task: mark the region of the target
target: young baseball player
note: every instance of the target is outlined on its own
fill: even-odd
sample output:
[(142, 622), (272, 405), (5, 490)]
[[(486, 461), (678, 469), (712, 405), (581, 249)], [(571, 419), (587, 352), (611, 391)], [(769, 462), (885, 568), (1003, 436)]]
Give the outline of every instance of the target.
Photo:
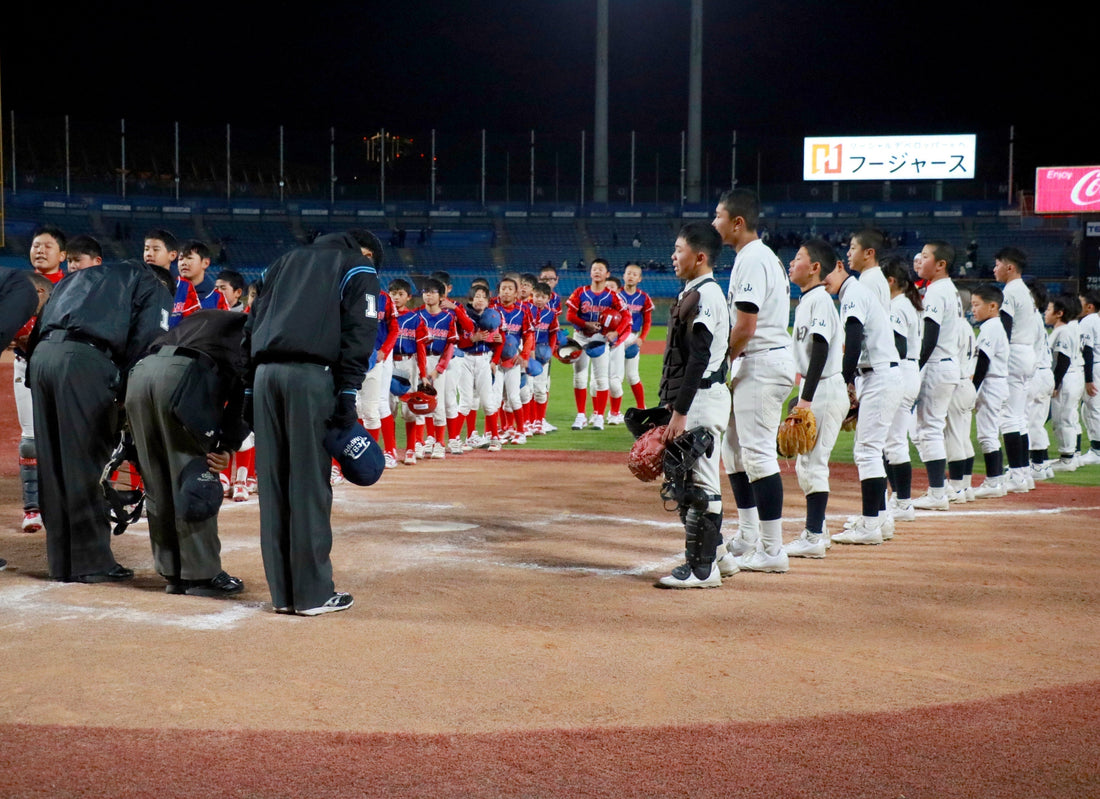
[[(571, 429), (578, 430), (588, 427), (602, 431), (609, 397), (609, 362), (608, 347), (622, 342), (629, 333), (630, 317), (618, 296), (605, 285), (609, 275), (608, 262), (602, 258), (596, 258), (590, 264), (590, 285), (576, 288), (566, 304), (568, 321), (576, 327), (574, 338), (585, 347), (585, 352), (573, 364), (573, 383), (577, 415)], [(600, 315), (607, 310), (621, 311), (623, 316), (620, 328), (609, 337), (601, 333)], [(595, 388), (592, 401), (593, 411), (591, 418), (586, 418), (590, 365), (592, 376), (591, 383)]]
[(888, 315), (878, 298), (858, 280), (850, 275), (838, 260), (835, 267), (825, 278), (826, 291), (839, 296), (841, 321), (844, 327), (844, 354), (841, 370), (846, 385), (850, 407), (859, 409), (853, 452), (860, 479), (862, 506), (861, 518), (849, 528), (831, 537), (834, 542), (852, 544), (879, 544), (893, 536), (892, 524), (883, 506), (887, 482), (883, 455), (889, 430), (900, 403), (901, 387), (898, 356)]
[(949, 502), (964, 503), (973, 499), (972, 476), (973, 464), (975, 455), (971, 435), (973, 425), (976, 390), (973, 380), (977, 358), (974, 332), (970, 324), (964, 323), (958, 327), (958, 362), (960, 366), (960, 380), (955, 386), (948, 408), (945, 429), (945, 447), (948, 473), (947, 494)]
[(1025, 254), (1017, 248), (1006, 246), (995, 255), (994, 277), (1004, 283), (1001, 317), (1011, 349), (1008, 377), (1009, 397), (1003, 432), (1009, 471), (1007, 482), (1010, 491), (1022, 492), (1034, 487), (1029, 466), (1028, 422), (1027, 413), (1028, 384), (1034, 373), (1035, 338), (1042, 333), (1035, 325), (1034, 304), (1033, 297), (1022, 279), (1027, 263)]
[(1046, 423), (1050, 416), (1050, 408), (1054, 385), (1052, 365), (1053, 360), (1045, 326), (1044, 313), (1048, 304), (1048, 294), (1042, 283), (1035, 278), (1027, 278), (1025, 282), (1032, 294), (1036, 307), (1037, 326), (1040, 332), (1036, 339), (1036, 369), (1028, 385), (1028, 425), (1031, 478), (1036, 481), (1052, 479), (1055, 474), (1047, 463), (1050, 441)]
[(889, 314), (891, 299), (888, 283), (879, 264), (879, 257), (885, 250), (885, 235), (875, 228), (867, 228), (852, 235), (847, 255), (849, 268), (859, 274), (859, 279)]
[(806, 522), (801, 535), (783, 547), (789, 557), (823, 558), (831, 543), (824, 523), (829, 495), (829, 459), (849, 407), (848, 395), (841, 373), (841, 362), (844, 340), (838, 312), (822, 280), (823, 270), (830, 269), (837, 261), (834, 249), (822, 239), (810, 239), (803, 242), (789, 268), (790, 281), (802, 291), (793, 326), (793, 352), (797, 371), (796, 382), (799, 392), (795, 407), (812, 409), (817, 425), (817, 440), (811, 452), (796, 457), (796, 474), (806, 499)]
[[(458, 338), (454, 312), (441, 307), (441, 300), (446, 287), (439, 280), (428, 278), (420, 289), (423, 305), (419, 312), (425, 329), (426, 369), (425, 381), (437, 391), (436, 410), (426, 420), (428, 438), (425, 443), (425, 456), (434, 459), (444, 459), (449, 440), (448, 415), (457, 419), (457, 406), (448, 407), (447, 402), (451, 392), (447, 383), (452, 373), (449, 368)], [(431, 442), (431, 452), (427, 451), (427, 442)]]
[(464, 419), (459, 413), (459, 387), (462, 352), (457, 346), (457, 337), (459, 330), (468, 333), (473, 331), (473, 322), (466, 313), (464, 305), (449, 298), (453, 287), (449, 273), (442, 271), (436, 271), (431, 274), (431, 278), (438, 281), (443, 287), (443, 293), (440, 299), (440, 306), (452, 314), (456, 328), (456, 333), (451, 357), (446, 368), (445, 392), (439, 395), (439, 402), (444, 404), (448, 439), (446, 450), (449, 454), (460, 455), (465, 451), (461, 435)]
[[(729, 313), (720, 285), (713, 279), (713, 269), (722, 250), (722, 239), (710, 225), (698, 220), (684, 225), (677, 239), (673, 259), (676, 276), (686, 282), (670, 317), (660, 388), (660, 404), (670, 412), (664, 440), (670, 444), (685, 436), (699, 441), (702, 452), (690, 467), (690, 485), (684, 484), (683, 495), (677, 498), (685, 531), (685, 562), (657, 581), (660, 586), (670, 588), (707, 588), (721, 586), (722, 568), (717, 564), (721, 535), (722, 512), (718, 441), (730, 416), (731, 400), (726, 384)], [(723, 553), (728, 575), (737, 571), (730, 557)]]
[(795, 367), (788, 327), (790, 311), (790, 282), (778, 257), (758, 236), (759, 202), (754, 192), (736, 188), (721, 195), (712, 223), (724, 242), (736, 251), (727, 294), (732, 324), (728, 354), (733, 361), (731, 367), (732, 412), (722, 444), (722, 461), (730, 480), (738, 510), (738, 534), (726, 545), (741, 570), (783, 572), (789, 570), (788, 558), (782, 547), (782, 520), (783, 490), (776, 443), (783, 405), (794, 384)]
[[(539, 271), (539, 281), (546, 284), (550, 289), (550, 298), (548, 306), (560, 320), (562, 309), (562, 299), (556, 290), (559, 279), (556, 268), (549, 263)], [(546, 433), (555, 432), (558, 428), (543, 417), (541, 432)], [(548, 375), (547, 382), (547, 391), (550, 391), (550, 380)]]
[[(387, 288), (397, 316), (398, 334), (393, 353), (394, 368), (393, 375), (407, 380), (411, 390), (416, 390), (420, 383), (424, 381), (427, 372), (426, 349), (427, 334), (422, 318), (408, 308), (412, 287), (407, 281), (399, 278), (391, 281)], [(403, 465), (414, 465), (423, 454), (423, 432), (424, 420), (409, 408), (407, 404), (393, 397), (390, 405), (396, 412), (398, 404), (402, 410), (406, 429), (406, 449)]]
[(498, 286), (498, 308), (502, 318), (501, 332), (504, 338), (501, 354), (500, 366), (495, 379), (501, 382), (502, 414), (504, 418), (504, 427), (501, 438), (504, 443), (525, 444), (526, 440), (522, 417), (522, 405), (520, 391), (520, 383), (533, 349), (534, 339), (530, 316), (525, 305), (518, 302), (518, 281), (511, 278), (504, 278)]
[(223, 294), (229, 310), (237, 312), (243, 312), (246, 304), (241, 300), (245, 290), (244, 276), (235, 270), (225, 269), (219, 272), (215, 280), (215, 288)]
[(1077, 469), (1077, 442), (1080, 431), (1078, 410), (1084, 391), (1085, 381), (1079, 329), (1076, 321), (1079, 311), (1076, 295), (1062, 295), (1049, 301), (1045, 317), (1045, 322), (1053, 328), (1050, 334), (1050, 344), (1054, 359), (1053, 370), (1055, 383), (1051, 406), (1051, 419), (1060, 458), (1050, 466), (1054, 472), (1071, 472)]
[(955, 249), (947, 242), (935, 240), (925, 244), (917, 258), (917, 273), (926, 283), (923, 305), (921, 349), (918, 365), (921, 372), (921, 386), (916, 407), (917, 450), (926, 468), (929, 486), (927, 494), (914, 500), (914, 508), (930, 510), (947, 510), (949, 506), (946, 490), (946, 458), (945, 431), (947, 414), (954, 388), (962, 377), (958, 359), (959, 327), (965, 323), (961, 300), (950, 275), (955, 261)]
[(380, 291), (377, 302), (378, 326), (374, 350), (367, 372), (356, 399), (357, 413), (364, 426), (377, 441), (381, 438), (386, 468), (397, 468), (396, 429), (389, 398), (393, 366), (392, 350), (396, 343), (399, 332), (396, 313), (393, 302), (386, 291)]
[(1090, 290), (1078, 296), (1082, 308), (1079, 324), (1084, 362), (1085, 380), (1085, 395), (1083, 399), (1082, 413), (1085, 430), (1089, 440), (1089, 449), (1079, 457), (1079, 465), (1092, 465), (1100, 463), (1100, 382), (1096, 378), (1096, 371), (1100, 366), (1096, 359), (1100, 352), (1100, 295), (1099, 290)]
[(637, 262), (629, 262), (624, 269), (622, 286), (619, 296), (631, 316), (631, 331), (621, 347), (616, 347), (612, 352), (613, 359), (610, 378), (611, 415), (608, 424), (620, 424), (623, 420), (621, 411), (623, 379), (630, 385), (636, 407), (645, 408), (644, 388), (639, 373), (640, 351), (649, 333), (654, 305), (649, 295), (638, 287), (643, 277), (642, 267)]
[(912, 471), (909, 432), (913, 408), (920, 390), (920, 376), (917, 363), (920, 350), (920, 317), (923, 307), (919, 292), (913, 282), (906, 259), (897, 255), (884, 258), (882, 265), (883, 273), (887, 280), (891, 296), (890, 319), (899, 358), (899, 371), (901, 382), (901, 398), (888, 434), (885, 452), (887, 477), (893, 492), (888, 505), (890, 516), (896, 521), (913, 521), (915, 517), (911, 494)]
[(557, 313), (550, 306), (552, 291), (548, 284), (539, 281), (534, 288), (533, 297), (532, 328), (534, 335), (534, 347), (532, 360), (539, 365), (533, 368), (530, 361), (527, 368), (528, 382), (532, 389), (535, 415), (533, 429), (536, 434), (544, 434), (549, 388), (549, 373), (552, 349), (555, 345), (559, 328)]
[(183, 318), (201, 309), (229, 310), (224, 295), (216, 289), (215, 282), (207, 279), (207, 271), (211, 261), (208, 247), (202, 241), (190, 240), (183, 244), (178, 251), (178, 265), (179, 277), (169, 322), (169, 327), (174, 327)]
[(1009, 367), (1010, 347), (1000, 316), (1000, 310), (1003, 294), (996, 286), (986, 284), (975, 287), (971, 293), (971, 309), (975, 320), (981, 324), (976, 343), (977, 357), (972, 382), (976, 389), (975, 416), (978, 438), (986, 469), (986, 479), (973, 491), (975, 499), (1003, 497), (1007, 493), (1003, 473), (1003, 458), (999, 436), (1008, 402), (1008, 390), (1007, 375)]

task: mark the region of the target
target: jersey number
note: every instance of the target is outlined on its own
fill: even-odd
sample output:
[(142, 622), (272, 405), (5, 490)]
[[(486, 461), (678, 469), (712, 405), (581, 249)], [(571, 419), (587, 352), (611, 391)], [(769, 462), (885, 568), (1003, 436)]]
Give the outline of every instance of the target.
[(369, 318), (377, 318), (377, 304), (375, 295), (369, 293), (365, 295), (366, 305), (365, 316)]

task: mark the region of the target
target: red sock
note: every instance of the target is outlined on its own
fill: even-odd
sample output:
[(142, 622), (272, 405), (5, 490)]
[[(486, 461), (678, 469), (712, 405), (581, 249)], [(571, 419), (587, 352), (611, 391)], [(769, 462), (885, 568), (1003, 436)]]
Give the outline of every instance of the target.
[(381, 429), (382, 431), (381, 425), (377, 428), (367, 428), (368, 433), (373, 437), (375, 441), (380, 443)]
[(436, 439), (436, 430), (434, 421), (434, 417), (425, 417), (425, 424), (426, 428), (427, 436)]
[(413, 422), (406, 422), (405, 426), (406, 432), (406, 449), (414, 449), (417, 442), (417, 426), (414, 420)]
[(498, 423), (499, 412), (489, 415), (487, 415), (485, 420), (486, 426), (486, 435), (490, 436), (490, 438), (499, 438), (499, 421)]
[(467, 437), (477, 432), (477, 410), (472, 410), (466, 415)]
[(618, 397), (611, 397), (610, 401), (611, 415), (617, 415), (620, 413), (622, 401), (623, 397), (621, 395)]
[(635, 404), (637, 408), (642, 409), (646, 408), (645, 407), (644, 385), (640, 382), (631, 386), (635, 400)]
[(447, 421), (449, 437), (452, 439), (456, 439), (461, 437), (462, 428), (464, 420), (464, 417), (460, 416), (455, 416)]
[(535, 419), (541, 422), (545, 420), (547, 409), (548, 403), (539, 403), (535, 402)]
[(593, 402), (593, 406), (594, 412), (598, 415), (603, 415), (607, 406), (609, 395), (609, 390), (597, 390)]
[(255, 477), (255, 448), (253, 447), (247, 450), (237, 453), (237, 460), (238, 468), (245, 467), (248, 477)]
[(385, 452), (396, 453), (396, 434), (395, 417), (391, 414), (381, 419), (381, 426)]
[(587, 401), (588, 397), (587, 390), (583, 388), (574, 388), (575, 402), (578, 414), (584, 414), (586, 411)]

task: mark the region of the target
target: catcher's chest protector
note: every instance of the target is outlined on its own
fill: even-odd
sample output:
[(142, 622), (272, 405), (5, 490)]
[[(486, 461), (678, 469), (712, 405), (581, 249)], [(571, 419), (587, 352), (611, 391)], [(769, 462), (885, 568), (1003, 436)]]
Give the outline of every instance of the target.
[(698, 288), (708, 282), (716, 282), (712, 278), (704, 281), (678, 298), (671, 308), (667, 332), (665, 353), (659, 390), (659, 397), (661, 404), (671, 404), (677, 396), (684, 377), (690, 351), (692, 329), (697, 316), (700, 297)]

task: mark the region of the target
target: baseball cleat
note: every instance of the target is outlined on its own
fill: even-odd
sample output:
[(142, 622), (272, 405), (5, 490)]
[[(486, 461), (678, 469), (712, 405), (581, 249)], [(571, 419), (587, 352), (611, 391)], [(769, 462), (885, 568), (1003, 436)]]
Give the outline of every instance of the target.
[(1004, 485), (1004, 480), (1003, 476), (986, 477), (981, 485), (974, 489), (976, 499), (997, 498), (1004, 497), (1007, 491)]
[(735, 557), (728, 552), (724, 552), (721, 556), (717, 558), (716, 562), (721, 577), (729, 577), (735, 574), (739, 571)]
[(417, 462), (417, 457), (414, 449), (408, 449), (405, 454), (403, 462), (404, 465), (415, 465)]
[(896, 521), (914, 521), (916, 516), (911, 499), (907, 499), (901, 500), (894, 498), (890, 500), (889, 509), (895, 520)]
[(250, 494), (258, 494), (258, 483), (257, 478), (253, 477), (246, 478), (245, 484)]
[(30, 534), (37, 533), (43, 529), (43, 521), (40, 512), (36, 510), (25, 512), (22, 523), (22, 532)]
[(224, 498), (229, 498), (232, 494), (232, 485), (228, 476), (223, 473), (219, 473), (219, 478), (223, 491)]
[(295, 611), (297, 615), (306, 616), (313, 616), (345, 610), (353, 606), (354, 601), (351, 593), (341, 592), (335, 592), (323, 605), (313, 608)]
[(446, 449), (444, 445), (437, 442), (432, 448), (430, 456), (431, 459), (445, 459), (446, 455)]
[[(344, 482), (344, 478), (340, 469), (337, 465), (332, 465), (330, 472), (330, 486), (335, 486)], [(232, 493), (234, 501), (242, 501), (237, 499), (236, 487)], [(247, 494), (242, 498), (247, 500)]]
[(928, 510), (938, 510), (945, 511), (949, 509), (949, 502), (946, 495), (941, 493), (938, 497), (930, 492), (922, 496), (913, 499), (912, 505), (915, 509)]
[(594, 414), (588, 421), (588, 425), (593, 429), (602, 431), (604, 428), (604, 416), (601, 414)]
[[(686, 563), (676, 567), (672, 570), (671, 574), (659, 579), (657, 585), (661, 587), (677, 589), (720, 587), (722, 583), (718, 563), (708, 564), (694, 568)], [(702, 577), (697, 573), (702, 571)]]
[(607, 425), (621, 425), (625, 423), (625, 419), (623, 414), (611, 414), (607, 420)]
[(578, 413), (571, 428), (573, 430), (580, 430), (584, 429), (587, 425), (587, 420), (584, 413)]
[(462, 441), (456, 438), (450, 440), (447, 446), (447, 453), (454, 455), (460, 455), (464, 453), (464, 447)]
[(895, 526), (894, 519), (887, 513), (880, 516), (881, 521), (880, 531), (883, 541), (888, 541), (894, 538)]
[(1086, 466), (1100, 464), (1100, 450), (1090, 448), (1089, 451), (1079, 456), (1077, 462), (1079, 466)]
[(1042, 463), (1031, 463), (1031, 478), (1038, 481), (1053, 479), (1054, 474), (1051, 468)]
[[(241, 502), (249, 500), (249, 493), (247, 488), (244, 483), (238, 483), (234, 485), (232, 499), (235, 502)], [(341, 476), (341, 482), (343, 479), (341, 474)]]
[(1067, 472), (1074, 472), (1078, 467), (1076, 459), (1072, 456), (1068, 457), (1064, 456), (1048, 464), (1054, 473)]
[(754, 551), (756, 547), (755, 541), (751, 542), (747, 541), (739, 534), (726, 540), (725, 545), (726, 551), (735, 558), (736, 558)]
[(861, 521), (855, 527), (849, 528), (838, 534), (832, 536), (832, 541), (836, 543), (870, 545), (882, 544), (884, 540), (880, 528), (868, 525), (865, 521)]
[(825, 557), (827, 548), (827, 536), (823, 533), (814, 533), (805, 528), (801, 535), (783, 547), (784, 552), (790, 557), (799, 557), (819, 559)]
[(396, 451), (388, 451), (384, 453), (384, 458), (385, 468), (390, 469), (395, 468), (398, 464), (396, 455)]
[(492, 437), (488, 442), (486, 449), (491, 452), (499, 452), (502, 448), (502, 444), (500, 438), (496, 437)]
[(545, 420), (541, 420), (541, 429), (544, 434), (552, 433), (557, 431), (559, 429), (557, 427)]
[(786, 573), (789, 569), (788, 555), (781, 548), (777, 554), (770, 555), (759, 545), (755, 550), (735, 559), (740, 571), (754, 571), (772, 573)]

